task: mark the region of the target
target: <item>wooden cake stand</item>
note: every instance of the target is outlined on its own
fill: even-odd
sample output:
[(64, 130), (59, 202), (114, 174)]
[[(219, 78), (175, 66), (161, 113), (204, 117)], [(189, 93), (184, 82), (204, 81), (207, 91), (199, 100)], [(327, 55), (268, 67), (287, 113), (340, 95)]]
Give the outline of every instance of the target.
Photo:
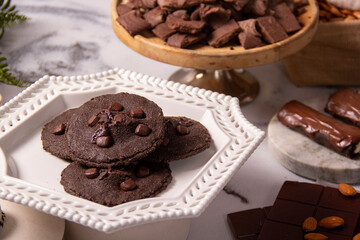
[(196, 45), (188, 49), (177, 48), (169, 46), (161, 39), (153, 35), (150, 31), (146, 31), (139, 35), (131, 36), (116, 20), (118, 16), (116, 9), (117, 3), (122, 0), (112, 0), (111, 7), (111, 18), (113, 30), (119, 39), (131, 49), (149, 58), (162, 62), (191, 69), (181, 69), (171, 76), (170, 80), (230, 95), (239, 98), (241, 104), (251, 102), (257, 96), (259, 89), (259, 82), (247, 72), (243, 70), (239, 71), (235, 71), (232, 69), (240, 69), (268, 64), (278, 61), (297, 52), (308, 44), (311, 40), (316, 31), (318, 22), (318, 9), (316, 4), (316, 0), (308, 0), (309, 4), (306, 8), (306, 12), (298, 18), (304, 28), (282, 41), (272, 44), (257, 48), (245, 50), (243, 47), (236, 45), (214, 48), (210, 46)]

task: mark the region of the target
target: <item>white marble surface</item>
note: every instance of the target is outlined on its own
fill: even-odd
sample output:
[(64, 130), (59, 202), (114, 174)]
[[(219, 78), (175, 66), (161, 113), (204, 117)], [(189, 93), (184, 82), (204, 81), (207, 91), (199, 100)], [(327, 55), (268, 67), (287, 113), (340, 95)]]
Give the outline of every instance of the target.
[[(81, 75), (104, 71), (115, 67), (119, 67), (166, 79), (179, 68), (148, 59), (132, 51), (119, 41), (113, 32), (110, 21), (110, 0), (65, 0), (61, 1), (49, 0), (12, 0), (20, 12), (31, 18), (27, 23), (8, 29), (0, 43), (0, 49), (8, 59), (9, 64), (14, 74), (24, 80), (33, 82), (45, 75)], [(309, 181), (290, 172), (281, 166), (270, 153), (267, 146), (266, 138), (243, 167), (237, 172), (227, 186), (236, 191), (243, 199), (221, 192), (200, 217), (192, 220), (188, 240), (203, 239), (233, 239), (227, 224), (226, 214), (246, 209), (265, 206), (272, 204), (284, 180), (292, 180)], [(265, 131), (267, 124), (271, 118), (284, 103), (292, 99), (302, 100), (322, 94), (328, 94), (336, 89), (322, 87), (298, 88), (289, 79), (282, 61), (274, 64), (248, 69), (260, 81), (261, 89), (258, 98), (252, 103), (242, 108), (243, 113), (248, 120)], [(5, 102), (9, 100), (24, 89), (0, 84), (0, 92)]]

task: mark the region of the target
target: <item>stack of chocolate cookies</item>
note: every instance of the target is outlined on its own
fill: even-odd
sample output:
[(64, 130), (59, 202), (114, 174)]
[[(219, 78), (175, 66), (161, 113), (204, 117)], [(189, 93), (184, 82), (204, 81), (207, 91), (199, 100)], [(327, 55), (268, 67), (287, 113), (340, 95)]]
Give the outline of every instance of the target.
[(240, 45), (246, 49), (254, 48), (281, 41), (301, 29), (301, 25), (297, 20), (296, 16), (304, 13), (307, 0), (222, 0), (218, 1), (214, 0), (129, 0), (128, 2), (120, 0), (116, 10), (119, 16), (117, 20), (131, 36), (138, 34), (146, 30), (150, 31), (156, 36), (163, 40), (169, 45), (174, 47), (185, 48), (189, 47), (198, 42), (215, 47), (221, 47), (227, 44), (236, 45)]
[(201, 123), (186, 117), (165, 117), (160, 107), (153, 102), (141, 96), (128, 93), (119, 93), (95, 97), (78, 108), (68, 110), (59, 115), (44, 126), (41, 136), (44, 150), (60, 158), (72, 161), (61, 173), (61, 183), (67, 193), (108, 206), (112, 206), (138, 199), (155, 196), (166, 188), (170, 183), (172, 179), (169, 162), (186, 158), (209, 148), (211, 140), (209, 132)]

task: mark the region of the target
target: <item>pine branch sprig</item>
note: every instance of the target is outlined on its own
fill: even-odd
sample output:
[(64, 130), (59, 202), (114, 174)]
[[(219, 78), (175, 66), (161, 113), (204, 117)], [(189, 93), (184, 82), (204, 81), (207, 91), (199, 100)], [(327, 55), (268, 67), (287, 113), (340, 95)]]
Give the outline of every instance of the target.
[(19, 79), (13, 76), (8, 67), (7, 60), (5, 57), (1, 56), (2, 53), (0, 51), (0, 82), (13, 85), (20, 87), (26, 87), (30, 86), (30, 83), (28, 82), (22, 81)]
[(0, 38), (4, 35), (5, 29), (14, 26), (14, 25), (23, 23), (29, 19), (25, 16), (20, 14), (17, 13), (19, 12), (14, 9), (16, 9), (16, 5), (11, 5), (11, 0), (6, 0), (6, 3), (4, 0), (0, 0)]

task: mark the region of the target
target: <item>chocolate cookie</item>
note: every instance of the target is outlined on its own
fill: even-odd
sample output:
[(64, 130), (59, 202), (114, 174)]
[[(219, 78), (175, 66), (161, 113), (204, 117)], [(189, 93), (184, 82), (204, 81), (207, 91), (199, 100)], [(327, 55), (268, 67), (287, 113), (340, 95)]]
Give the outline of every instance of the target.
[(123, 203), (143, 198), (156, 196), (168, 186), (172, 180), (171, 171), (167, 163), (142, 163), (136, 167), (128, 168), (117, 168), (107, 169), (89, 168), (77, 162), (73, 162), (66, 167), (62, 172), (61, 177), (61, 183), (63, 186), (65, 191), (73, 195), (107, 206), (114, 206)]
[(153, 102), (143, 97), (134, 94), (124, 93), (104, 95), (94, 98), (82, 105), (71, 119), (66, 134), (69, 148), (76, 160), (88, 166), (101, 167), (108, 167), (126, 165), (136, 160), (144, 157), (155, 150), (157, 146), (162, 143), (165, 133), (165, 122), (161, 108)]
[(199, 122), (189, 118), (185, 117), (165, 117), (166, 124), (165, 137), (162, 145), (157, 148), (157, 150), (152, 153), (147, 157), (140, 161), (161, 162), (169, 162), (186, 158), (192, 156), (201, 152), (210, 147), (211, 137), (207, 129)]
[(68, 125), (68, 122), (73, 115), (77, 109), (69, 109), (56, 117), (44, 126), (41, 134), (41, 138), (44, 150), (52, 154), (53, 155), (63, 159), (70, 160), (71, 158), (71, 154), (68, 147), (65, 132)]

